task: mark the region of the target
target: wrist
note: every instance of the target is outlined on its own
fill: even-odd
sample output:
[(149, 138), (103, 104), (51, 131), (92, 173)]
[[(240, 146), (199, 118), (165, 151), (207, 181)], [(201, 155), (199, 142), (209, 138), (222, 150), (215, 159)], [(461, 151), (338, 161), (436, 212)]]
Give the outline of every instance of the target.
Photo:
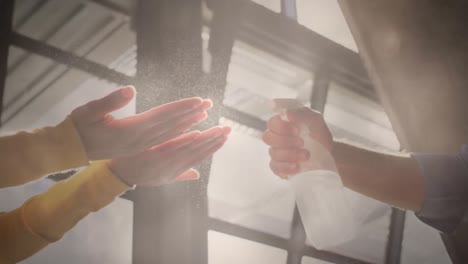
[(341, 162), (340, 152), (339, 154), (340, 145), (341, 143), (337, 141), (333, 140), (332, 139), (332, 143), (330, 145), (330, 150), (329, 148), (330, 153), (334, 159), (337, 166), (339, 165), (337, 164)]
[(115, 177), (130, 188), (133, 189), (136, 187), (136, 184), (127, 177), (125, 177), (125, 172), (124, 174), (120, 168), (119, 170), (120, 165), (119, 167), (118, 161), (112, 160), (107, 162), (107, 166), (114, 176)]
[(71, 121), (77, 133), (80, 140), (81, 145), (87, 157), (88, 161), (97, 160), (92, 157), (93, 156), (89, 149), (86, 139), (84, 135), (83, 129), (76, 117), (73, 115), (73, 111), (69, 116), (69, 118)]
[(353, 166), (360, 166), (363, 164), (358, 164), (357, 162), (352, 160), (353, 155), (357, 155), (357, 153), (353, 153), (352, 148), (347, 144), (339, 141), (333, 140), (331, 145), (330, 152), (335, 162), (335, 164), (338, 174), (339, 174), (344, 185), (349, 188), (352, 183), (348, 176), (349, 172), (354, 170)]

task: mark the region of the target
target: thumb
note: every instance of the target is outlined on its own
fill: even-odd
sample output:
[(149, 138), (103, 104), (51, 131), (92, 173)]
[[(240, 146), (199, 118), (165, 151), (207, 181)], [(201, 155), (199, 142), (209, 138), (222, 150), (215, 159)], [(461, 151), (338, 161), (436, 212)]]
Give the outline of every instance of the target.
[(191, 169), (187, 171), (178, 176), (175, 180), (176, 182), (183, 181), (198, 180), (200, 177), (199, 172), (194, 169)]
[(96, 100), (90, 102), (86, 104), (86, 110), (87, 114), (92, 116), (97, 119), (101, 119), (109, 113), (121, 108), (126, 105), (131, 101), (135, 94), (135, 88), (132, 86), (127, 86), (113, 92), (106, 96)]

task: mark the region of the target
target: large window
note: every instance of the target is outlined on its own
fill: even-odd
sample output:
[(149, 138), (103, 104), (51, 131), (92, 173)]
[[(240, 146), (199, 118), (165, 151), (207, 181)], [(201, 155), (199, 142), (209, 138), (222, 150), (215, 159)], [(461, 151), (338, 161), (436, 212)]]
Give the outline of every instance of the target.
[[(347, 197), (360, 204), (359, 213), (366, 216), (366, 224), (354, 241), (318, 252), (308, 240), (302, 241), (303, 235), (295, 206), (294, 194), (288, 182), (273, 175), (269, 168), (268, 148), (261, 140), (262, 129), (271, 114), (271, 99), (281, 97), (296, 98), (306, 105), (311, 107), (311, 97), (325, 87), (326, 93), (315, 102), (324, 106), (324, 116), (335, 138), (348, 140), (372, 149), (394, 152), (400, 151), (400, 145), (389, 121), (375, 94), (356, 53), (357, 49), (336, 0), (297, 0), (297, 22), (280, 15), (282, 3), (295, 1), (267, 0), (253, 0), (247, 13), (254, 17), (240, 25), (234, 42), (222, 103), (226, 114), (218, 122), (234, 127), (227, 144), (213, 157), (207, 190), (209, 208), (207, 217), (208, 257), (209, 264), (254, 263), (290, 263), (317, 264), (340, 263), (384, 263), (389, 233), (391, 207), (348, 190)], [(14, 23), (15, 32), (46, 44), (81, 57), (83, 63), (98, 63), (111, 69), (114, 74), (124, 74), (131, 79), (136, 73), (136, 40), (131, 21), (132, 8), (137, 1), (112, 0), (106, 1), (16, 0)], [(75, 69), (71, 62), (62, 61), (59, 65), (52, 56), (42, 56), (11, 45), (3, 102), (2, 133), (57, 123), (76, 106), (101, 96), (116, 88), (111, 77), (99, 79), (90, 72)], [(48, 248), (30, 261), (39, 263), (60, 262), (68, 258), (84, 263), (131, 263), (133, 207), (127, 196), (82, 222), (61, 241)], [(402, 263), (445, 263), (449, 258), (436, 231), (423, 225), (412, 215), (408, 214), (403, 242)], [(0, 191), (0, 211), (9, 210), (22, 203), (30, 196), (48, 188), (53, 182), (49, 179), (26, 186)], [(205, 17), (202, 31), (204, 68), (206, 76), (210, 73), (209, 49), (211, 17)], [(121, 116), (135, 113), (137, 103), (133, 102), (116, 115)]]

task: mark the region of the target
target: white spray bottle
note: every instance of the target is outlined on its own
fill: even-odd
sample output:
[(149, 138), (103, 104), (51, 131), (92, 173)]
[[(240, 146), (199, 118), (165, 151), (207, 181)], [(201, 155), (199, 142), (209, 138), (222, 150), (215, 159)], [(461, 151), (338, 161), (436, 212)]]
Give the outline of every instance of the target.
[[(329, 152), (319, 143), (312, 140), (309, 135), (309, 130), (307, 126), (301, 124), (300, 131), (300, 135), (304, 142), (304, 148), (310, 152), (311, 158), (307, 161), (300, 164), (300, 172), (295, 175), (290, 175), (289, 180), (294, 191), (299, 212), (309, 241), (318, 249), (327, 249), (351, 240), (355, 237), (358, 229), (359, 222), (353, 210), (353, 204), (345, 195), (345, 190), (340, 177), (337, 172), (336, 166), (333, 158)], [(288, 121), (286, 111), (304, 107), (301, 103), (295, 99), (274, 99), (274, 111), (279, 114), (283, 120)]]

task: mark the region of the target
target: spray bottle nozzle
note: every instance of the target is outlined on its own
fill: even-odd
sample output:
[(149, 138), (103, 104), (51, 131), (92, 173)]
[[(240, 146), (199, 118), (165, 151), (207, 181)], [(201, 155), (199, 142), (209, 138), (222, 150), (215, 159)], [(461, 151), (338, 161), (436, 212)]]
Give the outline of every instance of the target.
[(273, 99), (273, 111), (279, 114), (280, 115), (282, 120), (287, 121), (288, 121), (287, 116), (287, 111), (290, 110), (297, 109), (303, 107), (303, 104), (299, 101), (295, 99), (289, 98), (276, 98), (278, 99)]

